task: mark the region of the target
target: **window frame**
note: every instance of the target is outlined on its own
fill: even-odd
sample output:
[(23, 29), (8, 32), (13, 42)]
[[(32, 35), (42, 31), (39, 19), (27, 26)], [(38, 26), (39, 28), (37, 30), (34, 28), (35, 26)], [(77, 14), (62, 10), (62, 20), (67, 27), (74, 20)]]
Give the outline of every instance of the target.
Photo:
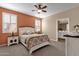
[[(16, 33), (18, 29), (17, 29), (17, 15), (14, 14), (11, 14), (11, 13), (6, 13), (6, 12), (4, 12), (2, 13), (2, 33), (12, 33), (12, 32)], [(12, 32), (9, 31), (10, 30), (10, 28), (7, 31), (4, 30), (4, 24), (10, 24), (11, 25), (11, 24), (15, 24), (16, 25), (16, 31), (12, 31)], [(4, 22), (4, 14), (8, 14), (10, 18), (10, 22)], [(12, 19), (11, 19), (12, 15), (16, 17), (16, 23), (12, 23), (12, 21), (11, 21)], [(9, 27), (11, 27), (9, 26)]]
[[(36, 32), (40, 32), (41, 30), (41, 20), (40, 19), (36, 19), (35, 22), (35, 30)], [(37, 26), (36, 21), (40, 22)]]

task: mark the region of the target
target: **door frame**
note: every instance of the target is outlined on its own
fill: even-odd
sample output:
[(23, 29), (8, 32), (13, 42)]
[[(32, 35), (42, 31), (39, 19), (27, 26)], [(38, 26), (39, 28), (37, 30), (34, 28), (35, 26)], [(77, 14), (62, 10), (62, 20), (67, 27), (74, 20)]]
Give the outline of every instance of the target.
[(56, 41), (58, 41), (58, 21), (64, 19), (62, 20), (67, 20), (68, 22), (68, 32), (70, 32), (70, 28), (69, 25), (70, 27), (70, 22), (69, 18), (60, 18), (62, 19), (57, 19), (56, 22)]

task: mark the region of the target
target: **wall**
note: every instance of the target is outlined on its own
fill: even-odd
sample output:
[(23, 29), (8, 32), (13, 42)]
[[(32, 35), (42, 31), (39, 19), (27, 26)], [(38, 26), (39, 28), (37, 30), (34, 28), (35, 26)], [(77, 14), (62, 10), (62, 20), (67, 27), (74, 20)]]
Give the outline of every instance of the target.
[(73, 26), (76, 24), (79, 24), (79, 7), (78, 7), (71, 9), (57, 14), (53, 15), (52, 15), (43, 19), (42, 22), (42, 31), (47, 34), (49, 35), (50, 39), (57, 41), (56, 36), (56, 20), (59, 19), (65, 18), (69, 18), (69, 22), (70, 32), (73, 32), (74, 30)]
[(8, 37), (9, 33), (2, 33), (2, 12), (5, 12), (15, 14), (17, 15), (17, 22), (18, 28), (21, 26), (30, 26), (34, 27), (35, 25), (35, 20), (36, 18), (32, 16), (26, 15), (19, 12), (14, 11), (3, 8), (0, 8), (0, 45), (3, 44), (7, 44), (7, 35)]

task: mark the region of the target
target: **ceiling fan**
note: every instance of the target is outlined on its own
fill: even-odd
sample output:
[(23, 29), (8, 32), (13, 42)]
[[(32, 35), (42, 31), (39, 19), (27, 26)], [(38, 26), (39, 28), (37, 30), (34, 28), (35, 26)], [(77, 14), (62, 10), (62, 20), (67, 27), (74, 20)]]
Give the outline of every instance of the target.
[(47, 5), (42, 6), (44, 5), (42, 4), (38, 4), (33, 6), (37, 9), (35, 10), (31, 10), (33, 11), (37, 11), (39, 15), (41, 12), (48, 12), (45, 10), (47, 7)]

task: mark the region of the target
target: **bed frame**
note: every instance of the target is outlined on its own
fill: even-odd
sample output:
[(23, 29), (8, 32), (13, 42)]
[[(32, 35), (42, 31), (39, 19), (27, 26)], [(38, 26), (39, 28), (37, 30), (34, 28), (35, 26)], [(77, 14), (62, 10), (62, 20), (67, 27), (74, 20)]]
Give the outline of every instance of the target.
[[(31, 53), (32, 55), (32, 52), (44, 46), (49, 45), (51, 44), (49, 42), (45, 42), (43, 43), (42, 43), (33, 47), (29, 50), (28, 49), (30, 55)], [(33, 32), (36, 30), (32, 27), (20, 27), (19, 30), (19, 35), (20, 35), (25, 32), (29, 30)], [(22, 43), (22, 39), (20, 39), (20, 42), (27, 48), (26, 44), (23, 42)]]

